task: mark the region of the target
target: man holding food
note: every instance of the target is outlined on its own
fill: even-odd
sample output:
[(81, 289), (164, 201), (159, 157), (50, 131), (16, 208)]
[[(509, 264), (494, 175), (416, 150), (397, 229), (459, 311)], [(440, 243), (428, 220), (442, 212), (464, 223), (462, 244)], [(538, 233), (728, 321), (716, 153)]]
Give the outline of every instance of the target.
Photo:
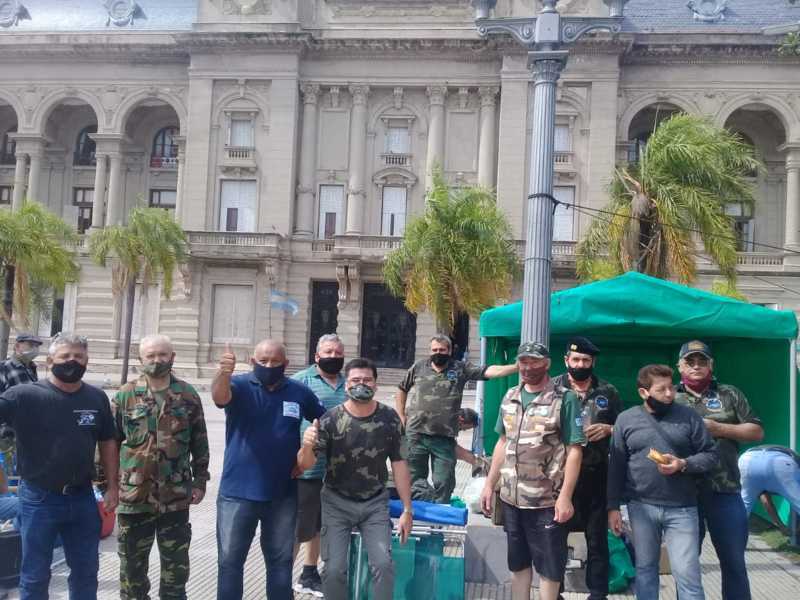
[(701, 418), (692, 408), (676, 403), (672, 369), (665, 365), (647, 365), (640, 370), (637, 377), (637, 387), (644, 404), (622, 412), (615, 423), (610, 451), (607, 495), (609, 528), (618, 536), (622, 530), (620, 505), (626, 502), (631, 523), (636, 561), (635, 589), (637, 600), (659, 600), (659, 563), (662, 538), (666, 546), (679, 597), (683, 600), (704, 600), (699, 559), (699, 528), (696, 475), (707, 473), (715, 467), (719, 460), (715, 444)]

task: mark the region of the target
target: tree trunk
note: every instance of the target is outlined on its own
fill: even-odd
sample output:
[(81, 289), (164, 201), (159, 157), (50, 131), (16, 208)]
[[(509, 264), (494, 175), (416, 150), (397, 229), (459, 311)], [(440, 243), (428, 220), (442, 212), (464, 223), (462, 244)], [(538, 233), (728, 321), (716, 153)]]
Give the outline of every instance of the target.
[(15, 267), (7, 264), (4, 269), (4, 276), (3, 297), (2, 301), (5, 314), (8, 319), (0, 319), (0, 360), (4, 360), (8, 352), (8, 345), (11, 328), (11, 319), (13, 308), (14, 287), (15, 279)]
[(130, 281), (127, 288), (126, 297), (126, 318), (124, 326), (124, 330), (123, 360), (120, 381), (120, 385), (124, 385), (127, 381), (130, 356), (130, 348), (132, 333), (136, 285), (136, 275), (130, 277)]

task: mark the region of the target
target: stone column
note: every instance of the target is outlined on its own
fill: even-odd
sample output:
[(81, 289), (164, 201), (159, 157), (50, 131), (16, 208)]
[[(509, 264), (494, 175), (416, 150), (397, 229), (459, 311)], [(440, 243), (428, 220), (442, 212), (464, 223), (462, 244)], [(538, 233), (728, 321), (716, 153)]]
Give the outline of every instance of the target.
[(299, 236), (313, 237), (314, 215), (315, 179), (318, 119), (317, 104), (320, 89), (319, 85), (307, 83), (300, 87), (303, 97), (303, 123), (299, 175), (299, 184), (296, 191), (296, 215), (294, 233)]
[(110, 163), (110, 170), (107, 209), (106, 226), (110, 226), (122, 224), (123, 220), (122, 210), (124, 205), (124, 199), (122, 196), (122, 154), (118, 152), (109, 153)]
[(785, 246), (791, 249), (800, 249), (800, 146), (785, 146), (783, 149), (787, 150), (786, 159), (786, 170), (787, 174), (785, 220)]
[(107, 156), (96, 151), (95, 153), (96, 163), (95, 180), (93, 194), (92, 219), (92, 229), (98, 229), (104, 227), (105, 198), (107, 175)]
[(30, 160), (30, 167), (28, 177), (27, 197), (29, 201), (42, 202), (40, 188), (41, 171), (43, 156), (43, 149), (36, 149), (29, 152)]
[(186, 138), (183, 136), (174, 136), (173, 139), (178, 145), (177, 160), (176, 198), (175, 205), (174, 218), (177, 224), (181, 225), (183, 221), (182, 213), (183, 207), (183, 187), (185, 155), (185, 146)]
[(499, 92), (499, 87), (495, 86), (479, 87), (479, 95), (481, 103), (478, 172), (478, 184), (492, 189), (495, 184), (496, 140), (496, 97)]
[(443, 161), (445, 137), (445, 100), (447, 93), (447, 86), (428, 86), (427, 93), (430, 103), (429, 127), (427, 145), (426, 170), (426, 191), (432, 187), (432, 178), (433, 170), (436, 165), (444, 169)]
[(12, 202), (12, 210), (16, 211), (22, 207), (25, 197), (26, 177), (27, 155), (17, 149), (15, 156), (16, 160), (14, 178), (14, 184)]
[(365, 168), (367, 101), (369, 90), (368, 85), (356, 85), (348, 87), (352, 97), (350, 137), (349, 172), (346, 225), (346, 235), (360, 235), (363, 231), (363, 227), (365, 204)]

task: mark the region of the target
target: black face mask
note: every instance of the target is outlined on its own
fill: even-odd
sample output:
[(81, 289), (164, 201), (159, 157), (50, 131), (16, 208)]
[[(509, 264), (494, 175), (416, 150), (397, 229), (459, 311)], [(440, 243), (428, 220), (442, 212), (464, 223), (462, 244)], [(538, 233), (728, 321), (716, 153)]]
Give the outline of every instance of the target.
[(342, 370), (344, 363), (344, 357), (320, 357), (317, 364), (324, 373), (331, 375), (336, 375)]
[(655, 417), (660, 418), (666, 415), (672, 407), (672, 403), (667, 403), (661, 402), (652, 397), (648, 395), (645, 401), (648, 407), (652, 410)]
[(51, 367), (51, 372), (56, 378), (65, 383), (75, 383), (81, 380), (86, 370), (86, 366), (75, 360), (71, 360), (63, 363), (53, 363)]
[(271, 386), (276, 384), (284, 377), (285, 365), (281, 365), (276, 367), (266, 367), (257, 363), (253, 367), (253, 371), (256, 378), (265, 386)]
[(433, 353), (430, 358), (433, 364), (438, 367), (442, 367), (446, 365), (450, 359), (450, 355), (446, 354), (437, 353)]
[(585, 381), (591, 377), (593, 372), (593, 367), (577, 368), (579, 367), (568, 367), (568, 372), (571, 378), (575, 381), (581, 382)]

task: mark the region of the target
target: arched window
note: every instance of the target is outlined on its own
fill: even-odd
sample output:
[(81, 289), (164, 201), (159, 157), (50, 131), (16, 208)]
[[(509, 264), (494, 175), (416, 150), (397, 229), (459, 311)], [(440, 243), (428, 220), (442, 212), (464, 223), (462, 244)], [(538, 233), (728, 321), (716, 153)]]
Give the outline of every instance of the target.
[(161, 129), (157, 132), (153, 140), (151, 159), (151, 167), (156, 168), (173, 168), (177, 166), (176, 160), (178, 155), (178, 145), (175, 138), (178, 134), (178, 128), (173, 126), (169, 126)]
[(96, 144), (94, 140), (89, 137), (89, 135), (97, 132), (97, 125), (90, 125), (81, 130), (78, 136), (75, 150), (74, 161), (74, 166), (92, 166), (96, 165), (95, 150), (96, 152)]
[(15, 164), (15, 148), (16, 144), (13, 139), (9, 138), (9, 134), (17, 132), (17, 127), (13, 126), (4, 133), (2, 140), (2, 146), (0, 146), (0, 164)]

